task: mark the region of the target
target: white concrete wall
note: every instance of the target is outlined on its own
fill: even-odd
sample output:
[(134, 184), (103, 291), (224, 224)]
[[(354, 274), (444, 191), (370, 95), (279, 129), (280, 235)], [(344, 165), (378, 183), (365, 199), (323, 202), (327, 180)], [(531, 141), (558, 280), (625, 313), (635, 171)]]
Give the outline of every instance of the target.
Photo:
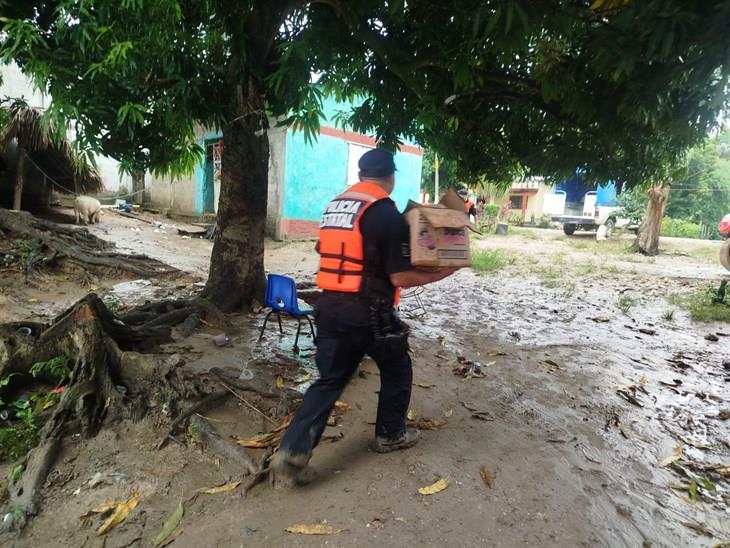
[(0, 66), (0, 74), (2, 77), (2, 83), (0, 86), (0, 96), (7, 96), (13, 98), (24, 98), (31, 107), (40, 108), (46, 108), (48, 104), (47, 96), (35, 89), (31, 81), (23, 74), (18, 66), (14, 63), (9, 64)]
[(283, 208), (286, 149), (286, 134), (288, 127), (272, 127), (268, 132), (270, 152), (268, 171), (269, 182), (268, 186), (266, 232), (267, 236), (276, 239), (281, 239), (281, 220)]
[[(0, 73), (2, 80), (0, 87), (0, 96), (5, 96), (21, 98), (25, 98), (29, 105), (36, 108), (44, 109), (48, 107), (50, 102), (49, 97), (35, 89), (31, 80), (24, 75), (15, 63), (0, 66)], [(116, 192), (121, 183), (131, 191), (131, 177), (127, 175), (120, 179), (118, 172), (118, 161), (105, 156), (96, 156), (97, 168), (107, 192)], [(69, 138), (73, 138), (73, 133), (69, 132)]]

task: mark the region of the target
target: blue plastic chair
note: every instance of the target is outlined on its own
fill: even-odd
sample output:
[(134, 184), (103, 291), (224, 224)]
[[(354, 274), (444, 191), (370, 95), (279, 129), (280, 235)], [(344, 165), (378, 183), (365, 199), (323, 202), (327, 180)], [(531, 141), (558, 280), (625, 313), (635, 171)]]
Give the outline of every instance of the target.
[(267, 277), (267, 284), (265, 300), (265, 306), (271, 309), (266, 315), (258, 341), (262, 339), (270, 315), (276, 313), (280, 331), (283, 335), (283, 330), (281, 320), (281, 313), (287, 314), (297, 319), (298, 324), (294, 347), (295, 352), (299, 352), (298, 341), (301, 329), (301, 320), (306, 318), (309, 324), (313, 341), (316, 341), (316, 337), (314, 327), (310, 317), (314, 309), (300, 309), (298, 304), (296, 286), (295, 280), (289, 277), (270, 273)]

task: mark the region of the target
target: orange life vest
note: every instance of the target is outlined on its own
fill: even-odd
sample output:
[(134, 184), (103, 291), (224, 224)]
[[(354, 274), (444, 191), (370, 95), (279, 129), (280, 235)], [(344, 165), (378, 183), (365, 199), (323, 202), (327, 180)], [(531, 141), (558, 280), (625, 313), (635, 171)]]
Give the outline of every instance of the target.
[(468, 199), (465, 203), (465, 209), (468, 215), (471, 209), (471, 208), (475, 206), (474, 202), (470, 199)]
[[(320, 264), (317, 276), (317, 284), (320, 289), (352, 293), (356, 293), (360, 291), (364, 275), (365, 264), (363, 238), (360, 229), (360, 220), (367, 209), (378, 201), (388, 198), (388, 193), (377, 184), (368, 182), (359, 182), (332, 200), (327, 206), (320, 222), (319, 243)], [(400, 291), (396, 288), (394, 300), (397, 305)]]

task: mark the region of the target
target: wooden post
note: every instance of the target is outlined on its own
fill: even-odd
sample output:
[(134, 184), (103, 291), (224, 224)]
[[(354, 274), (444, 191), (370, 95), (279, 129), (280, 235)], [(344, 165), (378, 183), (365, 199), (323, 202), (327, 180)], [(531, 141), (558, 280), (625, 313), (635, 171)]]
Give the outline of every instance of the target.
[(14, 190), (13, 201), (13, 210), (19, 211), (21, 207), (21, 201), (25, 177), (26, 151), (20, 147), (19, 150), (18, 161), (16, 167), (16, 173)]
[(434, 171), (435, 180), (434, 203), (436, 203), (436, 200), (439, 199), (439, 173), (440, 163), (438, 158), (438, 154), (435, 154)]

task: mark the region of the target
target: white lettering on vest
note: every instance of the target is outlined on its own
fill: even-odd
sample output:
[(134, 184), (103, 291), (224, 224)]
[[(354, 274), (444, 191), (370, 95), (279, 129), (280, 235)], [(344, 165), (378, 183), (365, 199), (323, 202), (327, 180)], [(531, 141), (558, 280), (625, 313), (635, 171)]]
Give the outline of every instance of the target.
[(354, 222), (360, 210), (365, 202), (358, 200), (334, 199), (327, 207), (320, 223), (320, 229), (332, 228), (337, 229), (345, 229), (352, 230), (354, 226)]

